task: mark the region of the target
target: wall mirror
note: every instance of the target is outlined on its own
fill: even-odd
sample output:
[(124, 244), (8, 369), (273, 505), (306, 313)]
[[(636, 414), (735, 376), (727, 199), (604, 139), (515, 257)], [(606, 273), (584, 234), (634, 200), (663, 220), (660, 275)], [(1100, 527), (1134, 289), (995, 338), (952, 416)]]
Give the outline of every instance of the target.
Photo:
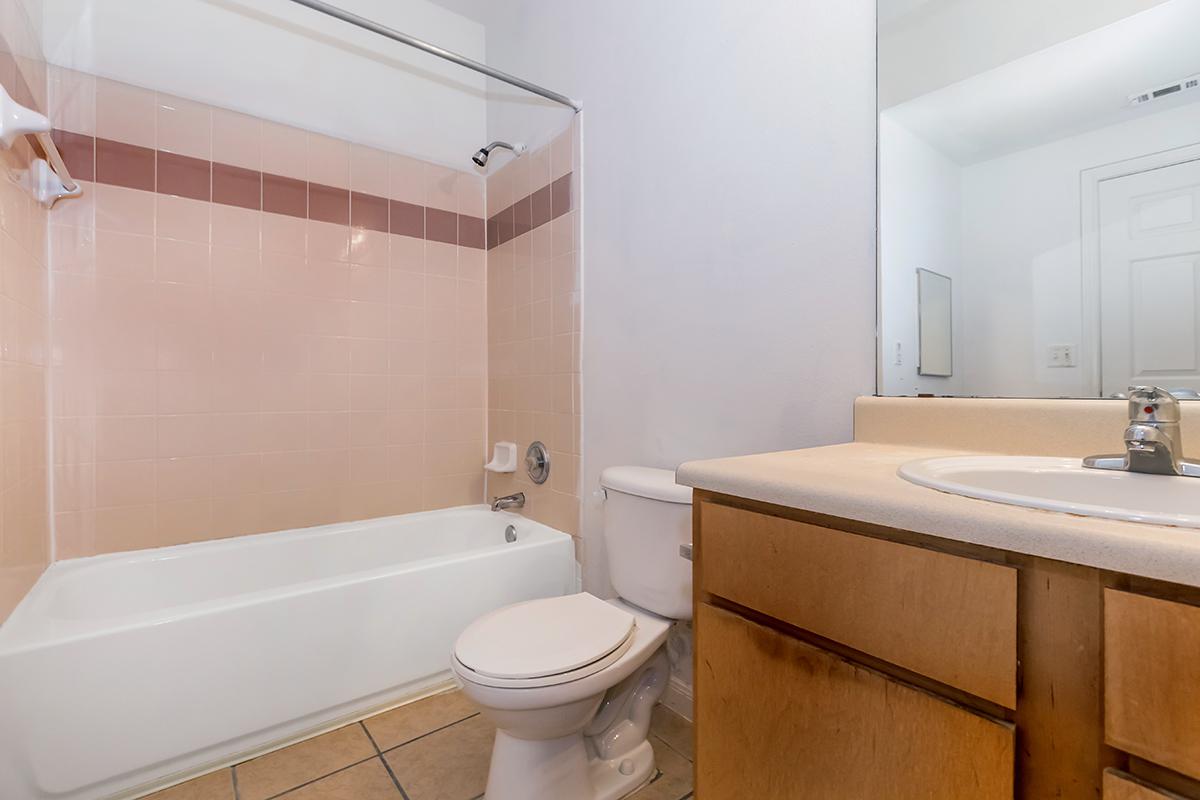
[[(1132, 383), (1156, 383), (1186, 396), (1200, 390), (1200, 45), (1200, 0), (879, 0), (879, 394), (889, 395), (1052, 397), (1114, 397)], [(926, 303), (936, 283), (946, 299), (937, 337), (926, 335), (937, 310)]]
[(918, 340), (918, 375), (934, 377), (953, 377), (953, 334), (952, 279), (947, 276), (920, 268), (917, 272)]

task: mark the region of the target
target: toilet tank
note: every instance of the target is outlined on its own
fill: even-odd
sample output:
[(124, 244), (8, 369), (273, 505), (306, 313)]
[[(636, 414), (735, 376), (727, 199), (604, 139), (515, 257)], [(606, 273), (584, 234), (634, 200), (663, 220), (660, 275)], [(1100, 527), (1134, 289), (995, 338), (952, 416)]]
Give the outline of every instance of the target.
[(692, 619), (692, 561), (680, 555), (680, 545), (692, 542), (692, 489), (676, 484), (673, 471), (645, 467), (623, 466), (604, 469), (600, 482), (605, 491), (604, 512), (604, 532), (611, 581), (616, 592), (624, 599), (641, 608), (664, 617), (683, 620)]

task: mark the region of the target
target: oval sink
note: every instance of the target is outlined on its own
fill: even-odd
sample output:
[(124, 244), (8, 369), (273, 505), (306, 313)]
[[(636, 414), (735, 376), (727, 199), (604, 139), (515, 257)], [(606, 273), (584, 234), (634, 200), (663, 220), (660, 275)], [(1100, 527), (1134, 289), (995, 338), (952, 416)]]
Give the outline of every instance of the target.
[(915, 484), (945, 492), (989, 501), (1079, 515), (1193, 528), (1200, 528), (1200, 478), (1176, 477), (1083, 468), (1080, 459), (1004, 456), (964, 456), (923, 459), (906, 463), (898, 471), (901, 477)]

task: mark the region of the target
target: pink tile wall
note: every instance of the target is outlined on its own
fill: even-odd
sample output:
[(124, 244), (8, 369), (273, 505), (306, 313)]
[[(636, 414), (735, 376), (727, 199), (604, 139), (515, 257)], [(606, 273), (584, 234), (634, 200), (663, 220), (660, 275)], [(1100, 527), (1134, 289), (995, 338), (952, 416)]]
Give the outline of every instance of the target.
[(548, 146), (509, 163), (487, 179), (488, 220), (507, 219), (504, 212), (558, 181), (560, 187), (570, 186), (576, 196), (567, 198), (570, 210), (531, 229), (518, 222), (515, 236), (490, 236), (488, 256), (488, 263), (489, 449), (495, 441), (516, 441), (522, 456), (529, 442), (540, 439), (550, 448), (552, 468), (548, 483), (535, 487), (521, 468), (513, 475), (489, 475), (488, 493), (495, 496), (523, 490), (527, 497), (526, 515), (576, 536), (579, 532), (581, 387), (580, 352), (581, 327), (578, 189), (578, 131), (575, 123)]
[[(108, 184), (87, 183), (83, 199), (63, 203), (49, 216), (54, 307), (52, 390), (56, 524), (59, 557), (66, 558), (481, 502), (486, 408), (485, 250)], [(476, 176), (98, 78), (52, 68), (51, 97), (57, 128), (292, 179), (483, 217), (483, 181)]]
[[(7, 175), (0, 182), (0, 623), (5, 619), (44, 570), (51, 557), (49, 513), (47, 497), (46, 354), (48, 304), (46, 259), (47, 213), (15, 182), (28, 170), (34, 152), (23, 138), (9, 150), (0, 149), (0, 167)], [(0, 81), (16, 100), (40, 109), (45, 108), (46, 76), (45, 64), (28, 54), (37, 52), (37, 41), (18, 3), (8, 3), (0, 12)]]

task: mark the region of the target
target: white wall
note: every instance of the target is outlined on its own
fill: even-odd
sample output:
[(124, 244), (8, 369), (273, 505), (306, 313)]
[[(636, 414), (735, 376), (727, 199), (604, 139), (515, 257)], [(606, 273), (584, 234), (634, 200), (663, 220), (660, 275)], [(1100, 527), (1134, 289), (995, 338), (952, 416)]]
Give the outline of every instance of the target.
[[(961, 168), (885, 113), (880, 116), (879, 142), (880, 176), (880, 216), (881, 392), (886, 395), (955, 394), (961, 393), (964, 356), (961, 346), (963, 280), (961, 246)], [(954, 343), (954, 375), (950, 377), (918, 376), (917, 367), (919, 350), (916, 269), (923, 268), (949, 276), (952, 280)], [(902, 364), (896, 365), (896, 346), (900, 347)]]
[[(282, 0), (45, 0), (44, 50), (52, 63), (230, 108), (299, 127), (469, 170), (471, 154), (486, 142), (485, 78), (465, 69)], [(486, 59), (484, 26), (424, 0), (338, 0), (341, 7), (481, 61)]]
[[(672, 468), (685, 460), (819, 445), (850, 439), (852, 398), (874, 390), (875, 257), (874, 3), (867, 1), (778, 0), (736, 4), (718, 0), (697, 0), (682, 14), (677, 4), (635, 2), (565, 3), (558, 0), (513, 0), (487, 18), (490, 63), (583, 100), (584, 533), (587, 589), (609, 593), (596, 488), (600, 471), (611, 464), (641, 464)], [(565, 113), (542, 104), (498, 99), (488, 109), (491, 135), (535, 139)]]
[(964, 391), (970, 394), (1010, 396), (1094, 396), (1098, 391), (1082, 368), (1047, 368), (1046, 349), (1051, 344), (1079, 344), (1079, 363), (1086, 362), (1097, 343), (1083, 340), (1080, 235), (1080, 172), (1086, 169), (1200, 142), (1200, 102), (1167, 111), (968, 167), (963, 172), (963, 261), (970, 270), (964, 281), (963, 305), (968, 323), (963, 327)]

